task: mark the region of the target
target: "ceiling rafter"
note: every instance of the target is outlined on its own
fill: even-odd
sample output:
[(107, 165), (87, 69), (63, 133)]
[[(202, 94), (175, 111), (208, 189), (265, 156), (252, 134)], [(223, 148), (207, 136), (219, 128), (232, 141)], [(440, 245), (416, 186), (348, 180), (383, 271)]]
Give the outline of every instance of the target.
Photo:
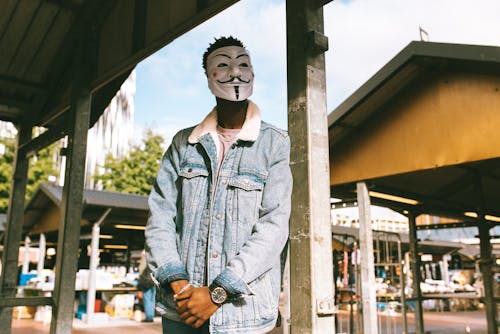
[(9, 76), (4, 75), (0, 75), (0, 85), (6, 84), (7, 85), (14, 88), (20, 89), (34, 93), (38, 94), (41, 93), (46, 93), (47, 91), (48, 90), (37, 83), (24, 80)]

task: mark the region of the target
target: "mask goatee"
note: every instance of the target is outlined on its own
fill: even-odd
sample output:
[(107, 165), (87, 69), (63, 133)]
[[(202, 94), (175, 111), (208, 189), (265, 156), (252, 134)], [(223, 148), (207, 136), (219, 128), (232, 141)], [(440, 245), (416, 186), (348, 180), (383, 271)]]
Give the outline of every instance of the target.
[(234, 86), (235, 93), (236, 97), (236, 100), (239, 100), (239, 86)]

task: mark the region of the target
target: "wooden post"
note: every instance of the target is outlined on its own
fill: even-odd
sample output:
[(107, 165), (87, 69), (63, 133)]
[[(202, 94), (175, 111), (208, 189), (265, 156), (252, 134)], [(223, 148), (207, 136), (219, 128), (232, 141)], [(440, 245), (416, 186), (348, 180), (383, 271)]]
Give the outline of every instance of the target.
[(54, 290), (54, 305), (52, 309), (51, 334), (64, 334), (71, 333), (72, 323), (74, 315), (73, 310), (75, 294), (75, 282), (78, 258), (78, 253), (83, 203), (83, 194), (87, 140), (87, 135), (89, 127), (91, 107), (91, 96), (88, 63), (89, 59), (84, 54), (83, 42), (78, 49), (75, 65), (76, 73), (71, 102), (69, 122), (68, 143), (66, 150), (66, 159), (65, 180), (63, 188), (61, 214), (61, 223), (59, 228), (57, 252), (55, 285)]
[(331, 225), (330, 214), (329, 158), (326, 99), (326, 87), (324, 53), (328, 48), (327, 38), (323, 34), (323, 2), (304, 0), (288, 0), (286, 4), (287, 20), (287, 54), (289, 131), (292, 145), (291, 152), (291, 165), (294, 182), (290, 228), (290, 280), (291, 302), (291, 334), (319, 333), (334, 333), (334, 309)]
[(410, 261), (411, 261), (410, 266), (412, 274), (412, 284), (413, 292), (412, 299), (414, 302), (415, 334), (424, 334), (424, 326), (422, 304), (422, 295), (420, 287), (420, 283), (421, 279), (420, 274), (420, 256), (418, 253), (418, 244), (416, 224), (416, 217), (411, 211), (408, 215), (409, 233)]
[(361, 289), (362, 307), (363, 329), (363, 333), (368, 334), (378, 334), (377, 317), (375, 282), (374, 256), (373, 253), (373, 236), (371, 220), (370, 200), (365, 182), (357, 182), (357, 197), (359, 213), (359, 232), (361, 260)]
[[(32, 135), (30, 126), (21, 125), (18, 129), (16, 151), (13, 170), (13, 176), (10, 195), (6, 229), (4, 237), (4, 246), (2, 262), (3, 267), (1, 275), (0, 298), (8, 298), (15, 297), (17, 289), (18, 277), (18, 264), (19, 248), (22, 235), (22, 231), (24, 219), (24, 214), (25, 198), (29, 160), (24, 152), (20, 150), (20, 147), (31, 139)], [(12, 307), (0, 308), (0, 332), (6, 334), (11, 334)]]
[(498, 334), (497, 315), (497, 307), (494, 295), (493, 277), (491, 267), (493, 265), (492, 252), (489, 231), (491, 227), (484, 219), (478, 226), (480, 242), (480, 259), (479, 264), (482, 276), (484, 288), (485, 296), (484, 296), (486, 308), (487, 332), (489, 334)]

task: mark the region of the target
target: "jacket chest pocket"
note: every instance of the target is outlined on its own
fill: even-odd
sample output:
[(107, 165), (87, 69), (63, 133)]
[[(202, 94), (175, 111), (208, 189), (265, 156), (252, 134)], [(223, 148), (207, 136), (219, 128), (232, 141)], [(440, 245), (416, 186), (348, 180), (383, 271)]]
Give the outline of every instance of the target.
[(253, 227), (258, 220), (259, 216), (259, 210), (261, 203), (265, 180), (260, 174), (247, 172), (238, 174), (232, 177), (228, 181), (228, 185), (229, 189), (232, 194), (232, 214), (233, 220), (237, 222), (238, 227), (235, 236), (238, 249), (246, 240), (251, 233)]
[(181, 168), (178, 174), (181, 188), (182, 200), (181, 200), (184, 216), (184, 221), (188, 220), (192, 220), (193, 215), (202, 204), (207, 194), (208, 180), (209, 173), (205, 165), (200, 164), (186, 163)]

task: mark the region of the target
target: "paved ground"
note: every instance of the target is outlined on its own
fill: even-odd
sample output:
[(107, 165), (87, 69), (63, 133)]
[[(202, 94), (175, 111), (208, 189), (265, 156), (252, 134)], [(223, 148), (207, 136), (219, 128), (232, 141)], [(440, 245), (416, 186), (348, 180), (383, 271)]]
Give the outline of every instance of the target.
[[(469, 312), (428, 312), (424, 313), (425, 331), (434, 334), (447, 334), (464, 333), (481, 334), (486, 333), (486, 322), (484, 312), (474, 311)], [(154, 323), (150, 324), (146, 324), (130, 320), (118, 322), (114, 321), (98, 327), (95, 325), (87, 325), (80, 322), (74, 322), (73, 334), (102, 334), (106, 333), (133, 334), (157, 334), (161, 333), (161, 325), (160, 318), (156, 318)], [(12, 334), (48, 334), (50, 329), (50, 325), (26, 319), (13, 320)], [(399, 315), (379, 315), (379, 334), (402, 334), (402, 317)], [(338, 314), (337, 323), (337, 334), (344, 334), (357, 333), (357, 321), (353, 319), (354, 328), (351, 329), (348, 312), (343, 312)], [(413, 314), (408, 314), (409, 333), (414, 332)], [(277, 329), (269, 334), (283, 334), (282, 329)]]
[[(120, 334), (161, 334), (161, 322), (160, 318), (156, 318), (154, 323), (142, 323), (131, 320), (130, 321), (112, 322), (105, 325), (98, 326), (94, 325), (86, 325), (82, 323), (76, 322), (75, 321), (72, 333), (75, 334), (107, 334), (111, 333)], [(30, 319), (23, 319), (17, 320), (13, 320), (12, 334), (48, 334), (50, 330), (50, 324), (44, 324), (41, 322), (34, 321)], [(281, 330), (277, 329), (269, 334), (282, 334)]]

